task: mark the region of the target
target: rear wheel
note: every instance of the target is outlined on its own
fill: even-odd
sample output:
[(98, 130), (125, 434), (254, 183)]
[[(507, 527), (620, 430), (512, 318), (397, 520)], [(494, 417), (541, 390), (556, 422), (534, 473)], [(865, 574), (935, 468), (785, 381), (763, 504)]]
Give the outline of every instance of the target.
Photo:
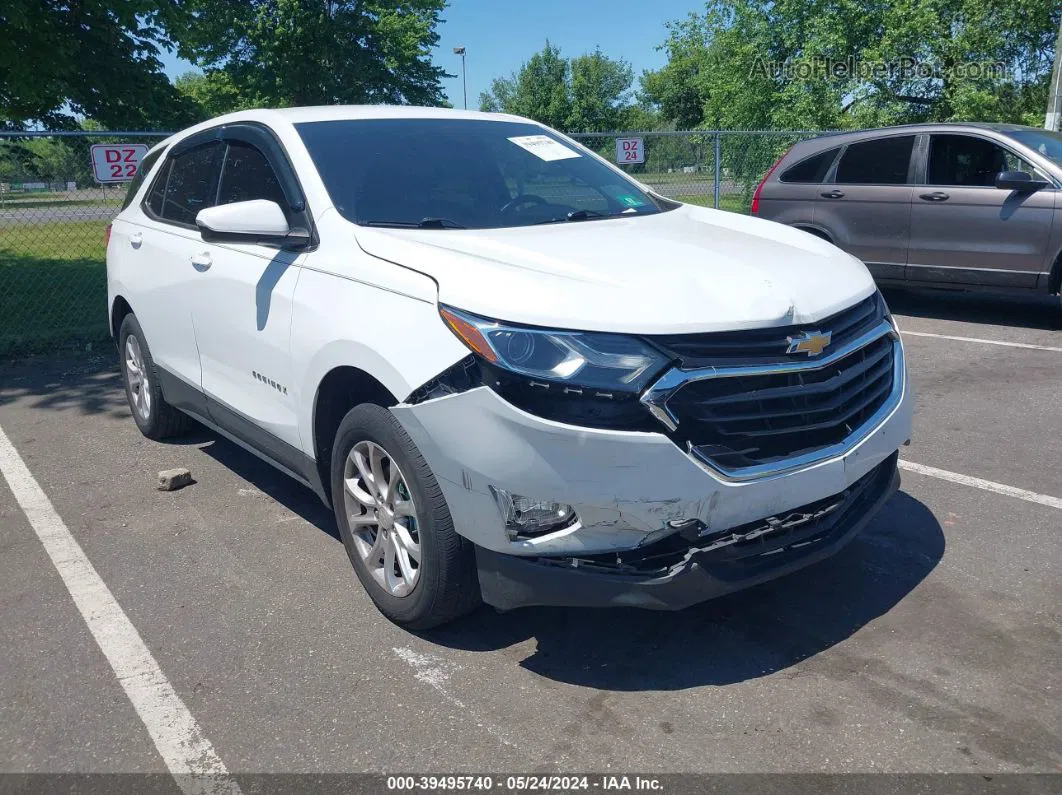
[(135, 422), (143, 434), (149, 438), (159, 440), (184, 433), (192, 426), (192, 419), (167, 403), (163, 396), (156, 368), (142, 330), (135, 316), (130, 313), (124, 318), (119, 331), (119, 347), (123, 377), (128, 402)]
[(351, 410), (338, 427), (331, 465), (333, 505), (343, 542), (359, 580), (381, 612), (395, 623), (413, 629), (423, 629), (449, 622), (478, 606), (480, 598), (472, 544), (457, 534), (438, 483), (419, 451), (388, 409), (366, 403)]

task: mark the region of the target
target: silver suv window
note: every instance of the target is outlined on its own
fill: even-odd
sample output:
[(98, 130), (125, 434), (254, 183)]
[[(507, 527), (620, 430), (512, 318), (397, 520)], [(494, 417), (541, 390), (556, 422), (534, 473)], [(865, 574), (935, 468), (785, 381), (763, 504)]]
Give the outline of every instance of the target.
[(926, 183), (932, 185), (970, 187), (994, 187), (996, 177), (1000, 172), (1008, 170), (1020, 170), (1032, 173), (1034, 169), (1014, 154), (990, 140), (970, 135), (943, 134), (931, 136)]
[(849, 144), (841, 158), (836, 175), (835, 182), (844, 184), (899, 185), (908, 183), (908, 173), (915, 136), (893, 136)]
[(807, 157), (784, 171), (780, 177), (780, 181), (788, 183), (821, 183), (832, 165), (840, 148), (836, 147)]

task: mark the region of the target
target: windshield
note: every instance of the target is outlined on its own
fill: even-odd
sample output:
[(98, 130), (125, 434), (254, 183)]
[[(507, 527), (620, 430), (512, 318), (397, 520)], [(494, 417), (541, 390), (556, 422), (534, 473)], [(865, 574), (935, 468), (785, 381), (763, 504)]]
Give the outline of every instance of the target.
[(637, 185), (543, 127), (529, 123), (460, 119), (365, 119), (296, 124), (337, 210), (347, 219), (361, 225), (440, 229), (517, 227), (536, 224), (594, 220), (660, 212), (663, 207)]
[(1056, 165), (1062, 168), (1062, 134), (1046, 130), (1031, 130), (1007, 131), (1007, 135), (1052, 161)]

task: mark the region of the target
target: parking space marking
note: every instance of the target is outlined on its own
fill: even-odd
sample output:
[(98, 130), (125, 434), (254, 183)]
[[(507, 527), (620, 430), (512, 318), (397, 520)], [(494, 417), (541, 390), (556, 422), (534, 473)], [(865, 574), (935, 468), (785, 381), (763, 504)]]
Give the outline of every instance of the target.
[(486, 731), (502, 744), (511, 748), (520, 748), (518, 744), (509, 739), (502, 730), (480, 717), (478, 713), (452, 694), (447, 686), (450, 679), (450, 669), (454, 666), (441, 658), (430, 654), (420, 653), (406, 647), (393, 647), (395, 656), (407, 663), (415, 672), (416, 679), (432, 687), (447, 701), (467, 714), (478, 726)]
[(6, 435), (0, 427), (0, 471), (49, 556), (98, 645), (145, 726), (176, 783), (186, 795), (239, 795), (241, 791), (199, 726), (166, 677), (137, 631), (91, 563)]
[(916, 463), (901, 459), (898, 464), (901, 469), (971, 487), (1062, 510), (1062, 499), (1003, 484)]
[(926, 332), (906, 331), (901, 329), (902, 336), (914, 336), (984, 344), (1018, 348), (1056, 352), (1062, 353), (1062, 347), (1057, 347), (1023, 343), (1002, 341), (985, 339), (932, 333)]

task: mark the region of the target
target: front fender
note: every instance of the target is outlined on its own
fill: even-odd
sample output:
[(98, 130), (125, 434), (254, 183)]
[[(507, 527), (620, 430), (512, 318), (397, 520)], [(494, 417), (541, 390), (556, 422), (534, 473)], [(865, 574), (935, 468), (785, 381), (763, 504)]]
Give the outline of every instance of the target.
[(445, 325), (438, 313), (437, 304), (361, 282), (306, 268), (301, 273), (294, 300), (291, 343), (291, 358), (294, 365), (293, 381), (298, 386), (297, 419), (304, 452), (313, 458), (313, 406), (318, 387), (331, 370), (344, 366), (355, 367), (374, 377), (399, 400), (403, 400), (416, 388), (468, 355), (468, 351)]

